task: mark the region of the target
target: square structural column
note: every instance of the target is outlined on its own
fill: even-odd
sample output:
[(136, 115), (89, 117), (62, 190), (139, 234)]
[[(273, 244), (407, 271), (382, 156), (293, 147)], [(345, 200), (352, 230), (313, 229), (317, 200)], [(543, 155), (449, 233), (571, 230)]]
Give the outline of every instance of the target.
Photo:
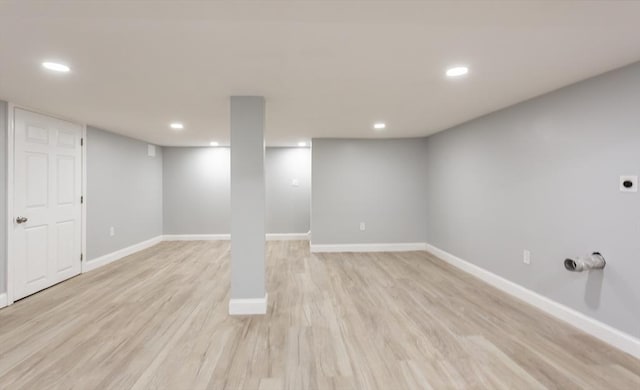
[(265, 97), (255, 96), (233, 96), (229, 99), (231, 104), (230, 131), (231, 177), (231, 298), (229, 304), (229, 315), (240, 315), (266, 314), (267, 306), (267, 295), (265, 287), (265, 238), (266, 228), (265, 171), (264, 164), (265, 146), (264, 137), (265, 115)]

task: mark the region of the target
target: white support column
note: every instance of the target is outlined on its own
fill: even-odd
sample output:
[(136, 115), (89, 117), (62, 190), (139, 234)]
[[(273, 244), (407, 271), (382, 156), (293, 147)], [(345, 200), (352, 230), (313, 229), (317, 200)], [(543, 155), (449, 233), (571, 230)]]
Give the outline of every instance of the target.
[(231, 96), (231, 103), (231, 298), (229, 304), (229, 314), (237, 315), (266, 314), (267, 305), (267, 295), (265, 287), (265, 181), (264, 162), (265, 146), (264, 142), (265, 102), (264, 97), (254, 96)]

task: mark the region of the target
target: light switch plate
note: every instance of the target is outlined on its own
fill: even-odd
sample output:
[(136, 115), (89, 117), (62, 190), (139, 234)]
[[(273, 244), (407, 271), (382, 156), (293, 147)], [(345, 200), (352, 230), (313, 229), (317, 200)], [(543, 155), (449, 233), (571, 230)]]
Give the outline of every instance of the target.
[(297, 179), (292, 179), (291, 185), (294, 187), (298, 187), (299, 185), (299, 180)]
[(156, 149), (155, 145), (150, 145), (149, 143), (148, 148), (148, 156), (151, 157), (155, 157), (156, 153)]
[(632, 175), (621, 175), (620, 178), (620, 191), (623, 192), (638, 192), (638, 176)]

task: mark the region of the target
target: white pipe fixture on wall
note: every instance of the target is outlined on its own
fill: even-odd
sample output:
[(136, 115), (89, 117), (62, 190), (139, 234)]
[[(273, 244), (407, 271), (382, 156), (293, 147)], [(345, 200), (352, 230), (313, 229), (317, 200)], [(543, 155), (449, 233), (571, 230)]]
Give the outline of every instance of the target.
[(564, 260), (564, 265), (567, 270), (574, 272), (580, 272), (593, 269), (603, 269), (606, 264), (604, 257), (598, 252), (593, 252), (592, 254), (586, 257), (579, 257), (575, 259), (568, 258)]

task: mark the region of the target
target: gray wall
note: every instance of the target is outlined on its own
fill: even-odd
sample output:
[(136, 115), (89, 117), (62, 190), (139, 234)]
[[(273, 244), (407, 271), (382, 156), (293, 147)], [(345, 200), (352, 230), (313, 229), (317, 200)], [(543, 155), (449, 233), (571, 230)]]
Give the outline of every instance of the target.
[(164, 234), (228, 234), (230, 230), (230, 164), (228, 148), (205, 148), (165, 147), (163, 153), (163, 192)]
[[(88, 127), (87, 133), (87, 256), (89, 260), (163, 234), (162, 213), (162, 193), (162, 148), (156, 146), (156, 157), (147, 157), (147, 143), (94, 128)], [(115, 229), (115, 235), (111, 238), (109, 230), (112, 225)]]
[(8, 132), (7, 125), (7, 112), (8, 106), (6, 102), (0, 100), (0, 151), (2, 152), (0, 155), (0, 294), (6, 292), (7, 248), (6, 242), (7, 236), (6, 226), (7, 216), (7, 201), (6, 197), (7, 185), (7, 136)]
[[(640, 63), (557, 91), (470, 122), (427, 138), (426, 173), (429, 195), (426, 199), (428, 232), (427, 241), (435, 246), (632, 335), (640, 338), (640, 193), (619, 193), (619, 176), (625, 174), (640, 175)], [(604, 272), (570, 273), (564, 270), (562, 262), (567, 256), (582, 255), (601, 250), (608, 263)], [(525, 265), (522, 261), (524, 248), (531, 251), (531, 265)]]
[[(203, 148), (165, 147), (163, 152), (164, 188), (164, 234), (230, 234), (230, 181), (229, 148)], [(265, 157), (267, 216), (267, 233), (305, 233), (309, 231), (311, 169), (309, 148), (267, 148)], [(298, 179), (299, 187), (292, 186), (292, 179)]]
[[(359, 140), (314, 139), (312, 153), (312, 206), (311, 227), (313, 244), (347, 244), (424, 242), (426, 235), (425, 217), (426, 213), (426, 179), (424, 173), (426, 139), (413, 139)], [(366, 230), (360, 231), (359, 222), (365, 222)]]
[[(307, 148), (267, 148), (265, 160), (266, 180), (266, 201), (267, 233), (307, 233), (310, 229), (311, 175), (311, 150)], [(293, 185), (293, 180), (297, 180), (297, 186)]]

